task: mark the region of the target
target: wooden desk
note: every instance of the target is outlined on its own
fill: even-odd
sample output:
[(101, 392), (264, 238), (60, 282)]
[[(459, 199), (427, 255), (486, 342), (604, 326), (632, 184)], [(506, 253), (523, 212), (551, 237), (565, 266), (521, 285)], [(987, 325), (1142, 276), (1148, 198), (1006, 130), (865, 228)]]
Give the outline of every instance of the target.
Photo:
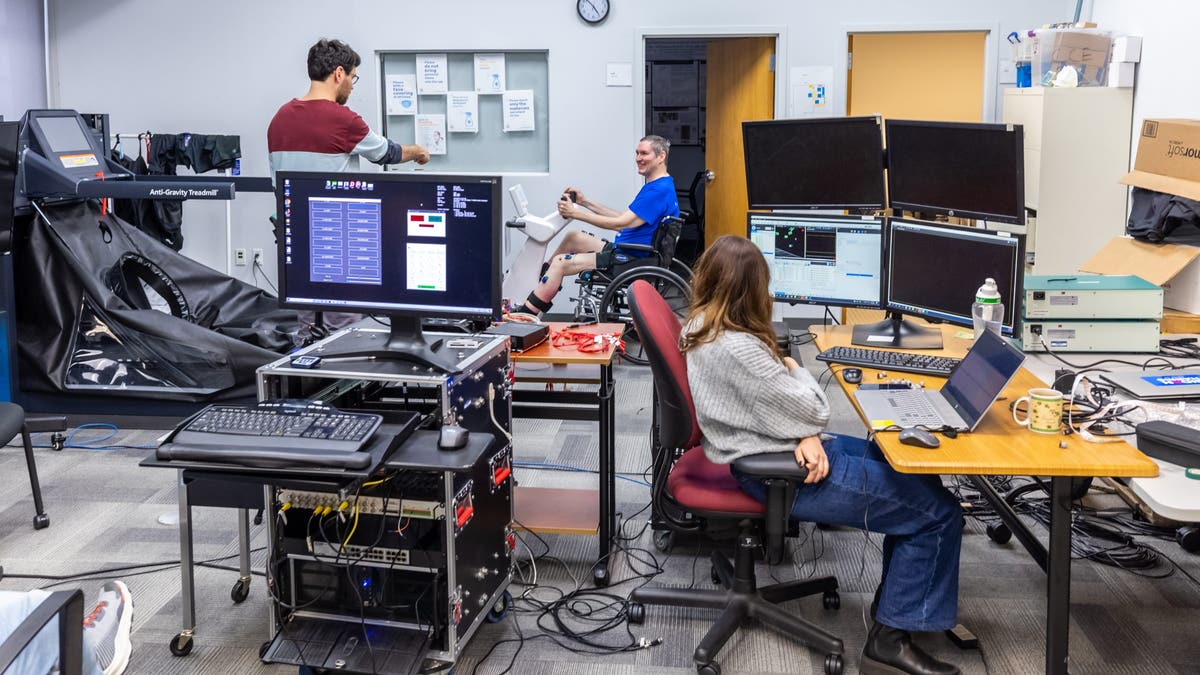
[[(512, 416), (541, 419), (591, 420), (599, 423), (599, 490), (589, 490), (517, 486), (514, 492), (514, 518), (520, 526), (531, 531), (573, 534), (591, 534), (599, 531), (599, 549), (597, 562), (593, 566), (593, 580), (598, 587), (608, 585), (616, 530), (615, 475), (615, 431), (614, 382), (612, 364), (617, 352), (616, 346), (611, 344), (601, 352), (581, 352), (573, 348), (559, 348), (552, 345), (552, 335), (571, 324), (560, 322), (548, 323), (551, 331), (551, 339), (525, 352), (512, 354), (516, 383), (578, 384), (598, 384), (597, 392), (514, 388)], [(581, 327), (572, 330), (604, 335), (621, 334), (624, 324), (608, 323)], [(531, 364), (545, 364), (532, 369)]]
[[(900, 472), (966, 475), (995, 509), (1003, 521), (1047, 573), (1046, 673), (1067, 673), (1068, 664), (1068, 642), (1071, 547), (1070, 477), (1094, 476), (1154, 477), (1159, 472), (1156, 463), (1125, 442), (1095, 444), (1084, 442), (1079, 436), (1045, 435), (1028, 432), (1011, 419), (1008, 404), (1032, 388), (1046, 385), (1023, 367), (974, 431), (951, 439), (943, 437), (939, 448), (930, 449), (900, 444), (895, 432), (878, 432), (874, 438), (891, 465)], [(1051, 508), (1048, 549), (1040, 542), (982, 475), (1015, 475), (1051, 476)], [(818, 349), (851, 344), (851, 326), (812, 327)], [(942, 326), (944, 345), (943, 350), (921, 350), (925, 353), (962, 357), (973, 341), (959, 336), (962, 328)], [(940, 388), (946, 378), (898, 373), (894, 375), (925, 383), (928, 388)], [(836, 378), (861, 417), (864, 417), (853, 396), (854, 386)], [(863, 368), (863, 382), (876, 382), (878, 370)]]

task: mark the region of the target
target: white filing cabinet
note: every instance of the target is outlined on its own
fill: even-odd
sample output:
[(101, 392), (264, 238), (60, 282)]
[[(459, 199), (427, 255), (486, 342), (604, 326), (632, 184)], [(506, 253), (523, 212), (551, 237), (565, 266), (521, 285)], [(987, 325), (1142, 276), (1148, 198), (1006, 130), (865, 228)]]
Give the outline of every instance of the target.
[(1065, 88), (1012, 88), (1004, 91), (1004, 122), (1024, 125), (1025, 202), (1028, 208), (1036, 211), (1036, 219), (1031, 218), (1027, 231), (1027, 251), (1034, 253), (1031, 274), (1072, 273), (1113, 237), (1123, 234), (1127, 215), (1128, 187), (1117, 182), (1129, 169), (1132, 116), (1132, 89), (1101, 87)]

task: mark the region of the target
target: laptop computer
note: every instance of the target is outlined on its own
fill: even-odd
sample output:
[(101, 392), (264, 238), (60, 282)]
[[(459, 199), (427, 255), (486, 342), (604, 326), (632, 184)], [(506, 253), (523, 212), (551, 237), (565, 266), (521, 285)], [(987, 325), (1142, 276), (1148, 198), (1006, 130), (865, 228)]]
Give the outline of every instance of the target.
[(872, 428), (878, 430), (893, 427), (923, 426), (932, 429), (947, 427), (962, 431), (973, 430), (1022, 365), (1025, 355), (1010, 343), (989, 331), (984, 331), (940, 390), (919, 389), (855, 390), (855, 398)]
[(1127, 392), (1138, 399), (1176, 399), (1200, 397), (1200, 370), (1193, 369), (1189, 370), (1153, 371), (1128, 370), (1100, 374), (1099, 378)]

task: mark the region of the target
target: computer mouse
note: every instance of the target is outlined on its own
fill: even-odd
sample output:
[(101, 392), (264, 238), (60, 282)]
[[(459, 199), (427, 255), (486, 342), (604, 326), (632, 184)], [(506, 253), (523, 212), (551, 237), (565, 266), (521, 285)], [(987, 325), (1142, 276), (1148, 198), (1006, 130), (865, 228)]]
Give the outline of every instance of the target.
[(455, 450), (460, 449), (466, 446), (469, 438), (469, 430), (457, 425), (443, 425), (440, 431), (438, 443), (438, 448), (442, 450)]
[(930, 432), (916, 427), (910, 427), (900, 431), (898, 438), (902, 444), (911, 445), (927, 448), (937, 448), (940, 444), (940, 440)]
[(848, 384), (857, 384), (861, 382), (863, 373), (861, 369), (853, 367), (846, 367), (841, 370), (841, 375), (844, 381)]

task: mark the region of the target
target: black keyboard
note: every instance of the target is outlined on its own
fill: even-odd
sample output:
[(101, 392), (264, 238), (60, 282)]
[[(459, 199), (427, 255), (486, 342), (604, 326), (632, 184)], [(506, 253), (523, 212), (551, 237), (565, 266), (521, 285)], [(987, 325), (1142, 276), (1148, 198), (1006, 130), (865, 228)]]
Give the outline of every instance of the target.
[(365, 446), (382, 422), (382, 415), (367, 413), (344, 412), (323, 403), (303, 400), (264, 401), (254, 406), (213, 405), (199, 413), (171, 439), (175, 444), (213, 446), (251, 446), (262, 449), (308, 449), (338, 452), (357, 452)]
[(857, 347), (835, 346), (817, 355), (818, 360), (833, 363), (884, 370), (943, 376), (948, 376), (961, 361), (961, 359), (949, 357)]

